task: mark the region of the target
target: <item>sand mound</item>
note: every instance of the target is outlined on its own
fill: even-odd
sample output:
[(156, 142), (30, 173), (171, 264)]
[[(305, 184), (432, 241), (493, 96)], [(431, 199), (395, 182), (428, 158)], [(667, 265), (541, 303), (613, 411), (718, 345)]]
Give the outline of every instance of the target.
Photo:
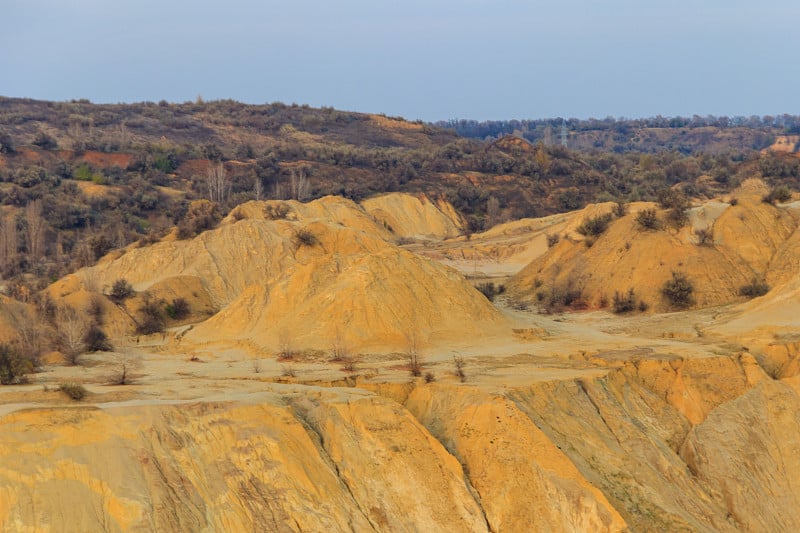
[[(289, 340), (295, 349), (328, 348), (337, 343), (350, 349), (375, 348), (405, 349), (410, 342), (425, 344), (468, 339), (494, 333), (506, 324), (497, 310), (460, 275), (445, 267), (401, 249), (386, 241), (389, 234), (355, 203), (339, 198), (329, 197), (308, 204), (264, 202), (251, 202), (242, 206), (216, 229), (187, 241), (170, 240), (135, 249), (64, 278), (49, 288), (52, 297), (67, 299), (85, 298), (89, 291), (107, 292), (116, 279), (127, 279), (137, 291), (151, 291), (168, 301), (175, 297), (187, 298), (194, 313), (221, 311), (192, 329), (183, 339), (186, 343), (242, 340), (270, 350)], [(269, 220), (278, 205), (286, 205), (279, 220)], [(127, 306), (130, 313), (136, 313), (136, 301)]]
[(368, 199), (362, 202), (364, 209), (379, 222), (392, 231), (396, 236), (411, 238), (446, 238), (453, 237), (459, 234), (463, 227), (463, 219), (447, 201), (441, 200), (434, 203), (425, 195), (413, 195), (402, 193), (393, 193)]
[[(697, 306), (710, 306), (740, 300), (739, 289), (756, 278), (783, 282), (797, 274), (796, 255), (799, 243), (797, 214), (794, 210), (761, 203), (758, 184), (751, 183), (737, 193), (736, 206), (715, 200), (689, 209), (689, 223), (678, 231), (667, 229), (648, 231), (639, 226), (634, 213), (649, 204), (638, 204), (623, 217), (612, 221), (608, 229), (592, 243), (575, 231), (583, 218), (573, 217), (566, 227), (560, 242), (530, 264), (511, 280), (509, 287), (512, 294), (524, 301), (534, 302), (547, 300), (552, 294), (568, 291), (580, 292), (588, 306), (599, 306), (603, 300), (610, 301), (615, 292), (626, 293), (632, 287), (639, 298), (657, 310), (666, 310), (670, 307), (661, 294), (661, 288), (674, 272), (684, 273), (694, 286), (694, 299)], [(584, 218), (596, 213), (610, 212), (610, 208), (584, 209)], [(699, 230), (709, 231), (712, 235), (706, 243), (700, 243)], [(659, 211), (659, 218), (664, 221), (667, 211)]]

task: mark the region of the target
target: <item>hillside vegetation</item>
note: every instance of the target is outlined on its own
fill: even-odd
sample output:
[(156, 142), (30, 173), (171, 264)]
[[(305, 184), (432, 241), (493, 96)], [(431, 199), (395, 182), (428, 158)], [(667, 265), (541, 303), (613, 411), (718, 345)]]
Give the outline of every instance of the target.
[[(470, 233), (521, 217), (538, 217), (580, 208), (588, 203), (613, 200), (652, 201), (667, 187), (680, 187), (689, 197), (710, 197), (730, 191), (748, 176), (762, 176), (772, 185), (785, 184), (795, 188), (800, 177), (800, 160), (791, 152), (759, 154), (750, 147), (715, 133), (708, 142), (696, 141), (688, 151), (662, 142), (660, 151), (634, 147), (625, 152), (572, 150), (508, 137), (489, 142), (459, 137), (450, 130), (397, 118), (281, 104), (247, 105), (232, 101), (98, 105), (87, 101), (51, 102), (0, 97), (0, 269), (7, 282), (6, 292), (18, 297), (43, 287), (46, 281), (91, 264), (111, 250), (138, 240), (146, 242), (161, 238), (171, 226), (182, 225), (186, 237), (212, 225), (239, 203), (263, 199), (294, 199), (305, 201), (333, 194), (357, 201), (386, 192), (424, 193), (435, 202), (446, 201), (455, 208), (463, 232)], [(192, 200), (208, 199), (215, 205), (207, 214), (189, 212)], [(751, 131), (762, 131), (766, 123), (760, 122)]]

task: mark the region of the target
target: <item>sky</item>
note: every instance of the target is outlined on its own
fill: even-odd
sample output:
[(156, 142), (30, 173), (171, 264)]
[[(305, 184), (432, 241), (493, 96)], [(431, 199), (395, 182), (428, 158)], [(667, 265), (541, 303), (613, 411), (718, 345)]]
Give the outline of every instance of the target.
[(800, 3), (796, 0), (553, 0), (261, 0), (0, 0), (0, 95), (61, 101), (83, 98), (99, 103), (232, 99), (249, 103), (298, 103), (431, 121), (454, 119), (488, 120), (563, 117), (585, 118), (714, 115), (753, 115), (800, 114)]

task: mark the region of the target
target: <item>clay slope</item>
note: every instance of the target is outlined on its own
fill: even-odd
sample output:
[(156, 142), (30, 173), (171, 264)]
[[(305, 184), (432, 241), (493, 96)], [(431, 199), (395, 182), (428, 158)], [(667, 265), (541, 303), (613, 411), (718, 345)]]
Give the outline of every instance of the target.
[(70, 408), (18, 412), (0, 418), (0, 526), (3, 531), (438, 531), (487, 531), (486, 523), (478, 503), (470, 493), (460, 464), (407, 412), (392, 402), (353, 391), (347, 394), (281, 391), (258, 396), (257, 403), (208, 403), (123, 407), (110, 409)]
[(399, 237), (412, 238), (447, 238), (456, 236), (461, 232), (464, 223), (462, 218), (446, 200), (440, 200), (435, 203), (423, 194), (419, 195), (414, 195), (402, 193), (393, 193), (375, 197), (365, 200), (361, 204), (368, 213)]
[[(56, 283), (50, 290), (55, 297), (70, 299), (79, 291), (108, 289), (118, 278), (128, 279), (137, 291), (157, 290), (165, 294), (186, 294), (219, 310), (215, 316), (193, 328), (184, 338), (184, 343), (245, 340), (263, 348), (276, 349), (281, 342), (290, 341), (295, 349), (328, 348), (339, 343), (350, 349), (373, 347), (404, 349), (411, 342), (424, 343), (474, 338), (492, 333), (505, 323), (498, 311), (457, 273), (431, 261), (416, 256), (391, 244), (393, 236), (357, 205), (341, 198), (329, 197), (307, 204), (287, 202), (279, 220), (266, 215), (283, 204), (252, 202), (239, 207), (220, 227), (187, 241), (168, 240), (145, 248), (135, 248)], [(297, 235), (304, 232), (312, 238), (302, 244)]]
[[(669, 229), (645, 230), (636, 221), (636, 213), (643, 208), (656, 208), (655, 204), (634, 204), (624, 217), (612, 220), (607, 230), (589, 246), (584, 236), (568, 229), (563, 233), (561, 241), (518, 273), (507, 286), (518, 299), (530, 302), (542, 301), (555, 292), (580, 291), (588, 306), (598, 306), (604, 301), (610, 301), (615, 292), (625, 294), (633, 287), (637, 297), (659, 312), (671, 308), (661, 293), (661, 288), (674, 272), (683, 272), (693, 285), (695, 305), (700, 307), (729, 303), (740, 299), (740, 288), (756, 279), (765, 280), (773, 287), (787, 282), (797, 275), (796, 255), (800, 244), (800, 234), (797, 230), (800, 212), (791, 205), (775, 206), (761, 202), (760, 190), (745, 189), (739, 192), (735, 205), (720, 201), (711, 201), (689, 209), (689, 223), (678, 231)], [(707, 242), (701, 244), (697, 231), (709, 231), (713, 237)], [(667, 217), (666, 210), (657, 214), (662, 221)]]

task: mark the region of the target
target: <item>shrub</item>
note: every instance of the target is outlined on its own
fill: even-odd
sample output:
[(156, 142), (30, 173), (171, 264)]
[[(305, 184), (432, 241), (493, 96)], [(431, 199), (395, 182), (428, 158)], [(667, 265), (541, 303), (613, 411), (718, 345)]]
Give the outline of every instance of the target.
[(267, 219), (272, 220), (286, 219), (291, 210), (288, 204), (282, 203), (272, 203), (265, 206), (264, 211), (264, 215)]
[(669, 226), (677, 230), (685, 226), (688, 221), (688, 216), (686, 208), (678, 207), (673, 207), (667, 211), (666, 220)]
[(707, 228), (705, 229), (699, 229), (695, 230), (695, 234), (698, 239), (698, 244), (702, 246), (712, 246), (714, 242), (713, 232), (711, 228)]
[(787, 202), (792, 198), (792, 194), (788, 187), (784, 185), (780, 185), (772, 188), (769, 193), (762, 198), (763, 202), (772, 204), (779, 203), (783, 203)]
[(619, 218), (624, 217), (627, 213), (627, 206), (624, 202), (618, 201), (615, 205), (612, 210), (613, 215)]
[(505, 286), (501, 284), (502, 285), (496, 285), (491, 282), (483, 282), (479, 283), (475, 286), (477, 290), (483, 294), (489, 301), (493, 301), (496, 296), (505, 293)]
[(122, 302), (133, 295), (134, 291), (130, 283), (124, 279), (118, 279), (113, 284), (109, 296), (111, 300), (118, 304)]
[(607, 214), (590, 217), (584, 219), (576, 231), (581, 234), (588, 237), (597, 237), (606, 231), (613, 217), (612, 214), (608, 213)]
[(165, 320), (161, 310), (161, 303), (148, 293), (144, 293), (142, 306), (139, 310), (139, 322), (137, 326), (137, 333), (145, 335), (162, 332), (165, 330)]
[(433, 372), (426, 372), (424, 378), (426, 383), (431, 383), (437, 380)]
[(693, 284), (689, 280), (684, 273), (673, 271), (671, 279), (667, 280), (662, 287), (661, 291), (662, 295), (666, 298), (671, 306), (675, 308), (688, 308), (694, 301), (692, 296), (694, 289)]
[(181, 320), (187, 317), (190, 311), (188, 302), (183, 298), (179, 298), (172, 299), (172, 302), (166, 305), (165, 310), (169, 317), (174, 320)]
[(623, 295), (616, 290), (613, 299), (613, 312), (618, 314), (631, 312), (636, 309), (636, 298), (634, 288), (629, 288), (627, 294)]
[(23, 381), (26, 375), (34, 370), (34, 360), (20, 351), (16, 346), (6, 343), (0, 343), (0, 384), (5, 385), (13, 384)]
[(464, 357), (453, 355), (455, 370), (455, 374), (461, 382), (466, 382), (466, 376), (464, 368), (465, 368), (466, 364), (463, 358)]
[(55, 149), (59, 146), (56, 141), (53, 137), (42, 131), (39, 131), (36, 135), (33, 142), (34, 145), (46, 150), (51, 150)]
[(746, 297), (751, 298), (762, 296), (767, 293), (770, 289), (769, 285), (763, 280), (759, 280), (758, 278), (754, 278), (749, 284), (742, 286), (739, 290), (739, 294)]
[(294, 242), (296, 249), (304, 246), (309, 247), (313, 247), (319, 243), (318, 239), (314, 233), (309, 230), (304, 228), (296, 232), (294, 238)]
[(198, 200), (191, 204), (185, 216), (178, 225), (178, 231), (177, 235), (179, 239), (186, 239), (194, 236), (205, 230), (212, 229), (220, 221), (221, 217), (217, 204), (208, 200)]
[(87, 330), (83, 340), (86, 351), (112, 351), (113, 347), (110, 343), (108, 338), (104, 331), (96, 324), (91, 324)]
[(559, 242), (560, 238), (559, 234), (548, 234), (546, 235), (548, 248), (550, 248), (554, 246)]
[(689, 207), (689, 200), (682, 192), (668, 188), (660, 190), (657, 194), (657, 199), (660, 206), (665, 209), (679, 209), (683, 210)]
[(72, 382), (67, 383), (61, 383), (59, 386), (59, 390), (64, 393), (73, 400), (78, 401), (82, 400), (88, 392), (83, 385)]
[(657, 216), (657, 211), (653, 208), (648, 208), (637, 213), (636, 220), (637, 224), (644, 230), (660, 230), (661, 224)]

